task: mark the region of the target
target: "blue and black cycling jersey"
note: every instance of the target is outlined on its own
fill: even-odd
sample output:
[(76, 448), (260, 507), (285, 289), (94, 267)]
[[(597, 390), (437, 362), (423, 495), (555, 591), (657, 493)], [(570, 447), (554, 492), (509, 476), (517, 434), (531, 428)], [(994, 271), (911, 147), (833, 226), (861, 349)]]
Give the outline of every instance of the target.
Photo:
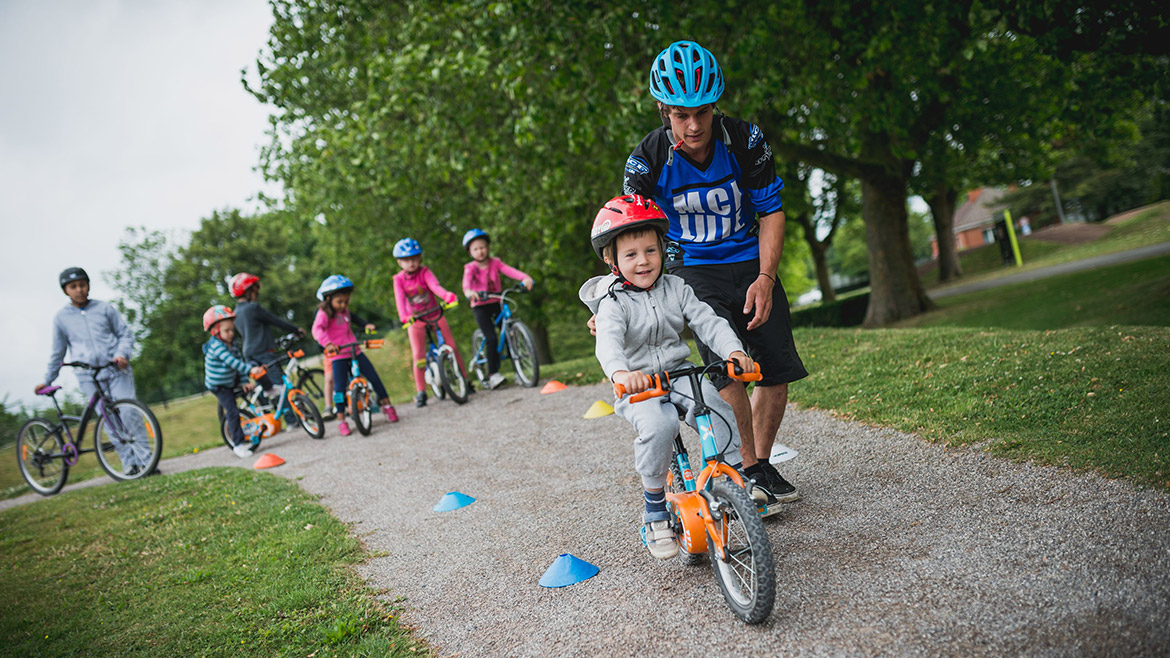
[(758, 126), (735, 118), (718, 115), (711, 121), (714, 143), (709, 163), (695, 163), (682, 152), (673, 150), (674, 143), (667, 127), (650, 132), (634, 150), (626, 162), (623, 185), (623, 194), (638, 194), (654, 198), (671, 222), (667, 238), (680, 244), (685, 254), (684, 265), (699, 265), (746, 261), (759, 257), (758, 238), (754, 229), (757, 213), (764, 215), (782, 210), (780, 192), (784, 183), (777, 177), (771, 150)]

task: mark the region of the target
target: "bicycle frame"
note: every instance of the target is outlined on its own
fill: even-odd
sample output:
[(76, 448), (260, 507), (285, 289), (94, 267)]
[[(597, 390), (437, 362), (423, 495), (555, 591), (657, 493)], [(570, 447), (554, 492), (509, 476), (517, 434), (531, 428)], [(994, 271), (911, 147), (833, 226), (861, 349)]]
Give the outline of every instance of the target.
[[(257, 436), (267, 438), (280, 432), (282, 428), (282, 419), (288, 414), (294, 414), (303, 421), (304, 419), (292, 401), (295, 395), (305, 395), (301, 389), (295, 388), (287, 372), (296, 370), (298, 363), (297, 359), (304, 356), (303, 350), (286, 351), (286, 357), (282, 357), (262, 366), (266, 373), (275, 366), (281, 374), (284, 393), (269, 410), (262, 412), (263, 407), (257, 407), (252, 396), (244, 396), (248, 409), (254, 413), (255, 417), (251, 419), (241, 419), (241, 426), (247, 437)], [(288, 365), (281, 368), (281, 363), (287, 360)], [(270, 423), (265, 421), (270, 414)]]
[[(58, 424), (54, 427), (54, 431), (63, 430), (63, 434), (67, 439), (64, 443), (63, 451), (67, 453), (64, 457), (65, 464), (70, 467), (75, 466), (81, 454), (98, 451), (96, 435), (93, 448), (87, 449), (80, 447), (84, 439), (86, 430), (90, 421), (98, 415), (108, 423), (116, 417), (105, 413), (105, 400), (111, 397), (102, 386), (102, 382), (98, 378), (97, 373), (113, 364), (107, 364), (98, 368), (93, 368), (86, 365), (78, 365), (74, 363), (62, 364), (77, 367), (82, 367), (92, 370), (95, 386), (95, 390), (81, 416), (67, 415), (63, 413), (55, 395), (56, 389), (50, 393), (59, 418)], [(70, 422), (76, 422), (78, 426), (76, 442), (69, 425)], [(121, 419), (117, 418), (117, 428), (121, 431)]]
[[(523, 288), (512, 287), (499, 293), (489, 293), (489, 296), (498, 299), (501, 304), (501, 311), (493, 319), (493, 323), (497, 330), (497, 353), (501, 361), (512, 358), (507, 348), (507, 326), (512, 323), (513, 314), (507, 295), (511, 292), (517, 292)], [(486, 340), (473, 357), (471, 361), (472, 364), (486, 363), (487, 358), (484, 352)]]
[[(694, 411), (702, 448), (702, 459), (706, 464), (696, 479), (693, 474), (688, 455), (678, 435), (675, 439), (675, 451), (678, 468), (683, 478), (684, 493), (667, 492), (666, 499), (674, 507), (681, 522), (685, 545), (692, 552), (706, 551), (709, 540), (722, 560), (728, 560), (724, 534), (716, 525), (716, 519), (710, 508), (711, 499), (708, 490), (711, 480), (720, 475), (726, 476), (743, 489), (745, 483), (739, 473), (724, 461), (722, 452), (718, 450), (711, 421), (711, 409), (704, 403), (700, 380), (710, 367), (689, 366), (674, 371), (652, 374), (653, 388), (634, 395), (629, 400), (633, 403), (669, 394), (672, 389), (670, 382), (671, 377), (685, 376), (690, 380), (696, 404)], [(761, 377), (757, 363), (755, 372), (738, 374), (730, 361), (727, 365), (728, 375), (740, 381), (758, 381)], [(626, 394), (625, 386), (614, 383), (615, 396), (620, 399)]]
[(331, 359), (350, 358), (350, 381), (346, 389), (346, 399), (348, 412), (352, 414), (356, 411), (352, 394), (356, 384), (362, 384), (370, 388), (369, 382), (361, 375), (356, 352), (348, 357), (339, 357), (340, 351), (352, 347), (363, 347), (367, 349), (377, 349), (382, 347), (385, 342), (381, 339), (368, 339), (364, 341), (357, 341), (339, 346), (331, 353), (327, 352)]

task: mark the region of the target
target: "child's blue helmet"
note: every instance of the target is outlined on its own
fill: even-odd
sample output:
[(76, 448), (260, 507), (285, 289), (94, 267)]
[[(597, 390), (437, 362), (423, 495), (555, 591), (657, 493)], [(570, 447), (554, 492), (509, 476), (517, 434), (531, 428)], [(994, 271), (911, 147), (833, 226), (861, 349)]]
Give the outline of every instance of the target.
[(463, 237), (462, 242), (463, 247), (467, 249), (472, 241), (478, 238), (483, 238), (490, 242), (490, 237), (488, 233), (478, 228), (474, 228), (467, 231)]
[(422, 252), (421, 246), (418, 241), (412, 238), (403, 238), (396, 243), (392, 251), (394, 258), (406, 258), (420, 255)]
[(326, 278), (320, 286), (316, 294), (318, 299), (324, 301), (325, 295), (348, 289), (351, 290), (355, 287), (350, 279), (343, 275), (335, 274)]
[(720, 98), (724, 88), (723, 76), (714, 56), (698, 44), (691, 41), (679, 41), (672, 44), (659, 53), (652, 64), (649, 87), (651, 95), (657, 100), (669, 106), (694, 107), (714, 103)]

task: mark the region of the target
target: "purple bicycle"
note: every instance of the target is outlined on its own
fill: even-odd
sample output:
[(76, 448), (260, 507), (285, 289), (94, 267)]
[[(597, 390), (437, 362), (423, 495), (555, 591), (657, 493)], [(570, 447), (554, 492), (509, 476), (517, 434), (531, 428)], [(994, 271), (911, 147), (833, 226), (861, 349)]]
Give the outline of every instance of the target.
[[(134, 399), (114, 400), (98, 378), (100, 371), (115, 366), (112, 362), (97, 367), (78, 362), (62, 364), (87, 371), (93, 376), (96, 390), (81, 416), (65, 415), (54, 395), (60, 386), (44, 387), (37, 394), (51, 397), (60, 419), (55, 424), (43, 418), (31, 418), (19, 430), (16, 447), (20, 472), (33, 490), (46, 496), (59, 492), (66, 482), (69, 471), (83, 454), (94, 452), (101, 467), (111, 478), (121, 481), (141, 478), (154, 472), (162, 452), (162, 434), (158, 421), (147, 406)], [(90, 420), (97, 422), (93, 434), (93, 448), (85, 449), (81, 447)], [(78, 424), (76, 441), (70, 424)]]

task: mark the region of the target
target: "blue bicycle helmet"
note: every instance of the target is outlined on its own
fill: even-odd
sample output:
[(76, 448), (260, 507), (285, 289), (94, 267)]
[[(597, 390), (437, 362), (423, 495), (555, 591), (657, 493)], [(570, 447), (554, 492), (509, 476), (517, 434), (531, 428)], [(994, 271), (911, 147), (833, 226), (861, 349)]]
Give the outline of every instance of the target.
[(392, 251), (394, 258), (406, 258), (420, 255), (422, 252), (421, 246), (418, 241), (412, 238), (403, 238), (396, 243)]
[(326, 278), (320, 286), (316, 294), (318, 299), (324, 301), (325, 295), (339, 291), (348, 289), (352, 290), (355, 286), (350, 279), (343, 275), (335, 274)]
[(714, 55), (693, 41), (677, 41), (661, 51), (653, 62), (650, 77), (649, 89), (652, 97), (669, 106), (694, 107), (714, 103), (720, 98), (724, 89), (723, 77)]
[(463, 248), (467, 249), (472, 241), (478, 238), (483, 238), (490, 243), (490, 237), (488, 233), (478, 228), (474, 228), (467, 231), (463, 237), (462, 242)]

